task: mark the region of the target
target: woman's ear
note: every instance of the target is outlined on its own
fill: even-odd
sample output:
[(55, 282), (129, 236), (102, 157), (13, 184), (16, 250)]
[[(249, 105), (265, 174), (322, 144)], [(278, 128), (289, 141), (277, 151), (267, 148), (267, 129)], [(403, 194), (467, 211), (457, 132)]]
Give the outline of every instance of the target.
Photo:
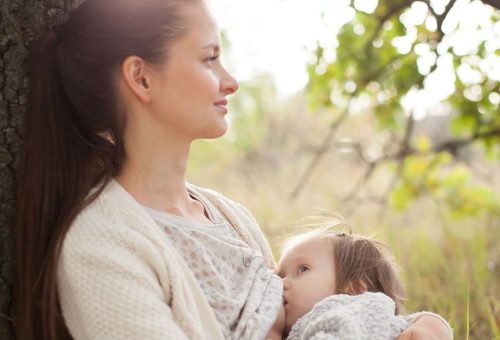
[(142, 58), (135, 56), (129, 56), (123, 61), (121, 69), (121, 75), (126, 86), (135, 97), (140, 101), (144, 103), (149, 103), (151, 100), (151, 93), (152, 71), (144, 61)]

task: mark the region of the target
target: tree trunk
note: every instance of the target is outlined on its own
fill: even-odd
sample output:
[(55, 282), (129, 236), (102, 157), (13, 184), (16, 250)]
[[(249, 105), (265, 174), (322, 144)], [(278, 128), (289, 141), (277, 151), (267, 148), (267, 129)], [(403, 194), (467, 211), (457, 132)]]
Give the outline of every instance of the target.
[(16, 185), (15, 180), (20, 158), (20, 152), (22, 145), (25, 108), (29, 75), (27, 70), (28, 52), (35, 39), (45, 30), (63, 21), (71, 8), (77, 5), (78, 0), (0, 0), (0, 338), (5, 340), (14, 339), (13, 328), (13, 317), (14, 249), (14, 229), (15, 195)]

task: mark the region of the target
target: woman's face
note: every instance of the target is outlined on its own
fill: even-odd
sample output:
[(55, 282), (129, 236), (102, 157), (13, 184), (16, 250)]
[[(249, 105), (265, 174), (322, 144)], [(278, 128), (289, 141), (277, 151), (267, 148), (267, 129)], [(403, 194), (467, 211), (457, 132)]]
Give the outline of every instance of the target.
[(183, 11), (188, 24), (189, 30), (186, 34), (172, 43), (170, 47), (166, 63), (158, 70), (156, 86), (154, 88), (151, 111), (158, 119), (158, 123), (167, 128), (170, 137), (174, 134), (178, 137), (189, 141), (201, 138), (215, 138), (224, 134), (227, 129), (227, 123), (225, 117), (227, 113), (227, 101), (226, 96), (235, 92), (238, 88), (238, 83), (222, 66), (220, 58), (221, 48), (220, 36), (217, 24), (202, 1), (198, 3), (186, 5)]

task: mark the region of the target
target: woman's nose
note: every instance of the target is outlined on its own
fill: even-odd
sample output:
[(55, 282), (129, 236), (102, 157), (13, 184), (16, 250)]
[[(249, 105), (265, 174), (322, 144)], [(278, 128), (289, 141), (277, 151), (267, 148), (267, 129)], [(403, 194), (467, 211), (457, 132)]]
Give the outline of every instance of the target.
[(220, 82), (221, 89), (220, 90), (227, 95), (235, 93), (239, 88), (239, 85), (235, 78), (233, 77), (226, 71)]

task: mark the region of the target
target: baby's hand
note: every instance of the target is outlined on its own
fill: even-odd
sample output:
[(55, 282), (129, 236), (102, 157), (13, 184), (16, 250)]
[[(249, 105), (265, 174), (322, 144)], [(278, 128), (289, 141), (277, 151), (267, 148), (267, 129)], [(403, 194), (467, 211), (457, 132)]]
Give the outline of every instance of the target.
[(447, 328), (443, 324), (440, 320), (434, 317), (430, 316), (421, 316), (396, 339), (399, 340), (439, 340), (443, 339), (445, 340), (452, 339)]

